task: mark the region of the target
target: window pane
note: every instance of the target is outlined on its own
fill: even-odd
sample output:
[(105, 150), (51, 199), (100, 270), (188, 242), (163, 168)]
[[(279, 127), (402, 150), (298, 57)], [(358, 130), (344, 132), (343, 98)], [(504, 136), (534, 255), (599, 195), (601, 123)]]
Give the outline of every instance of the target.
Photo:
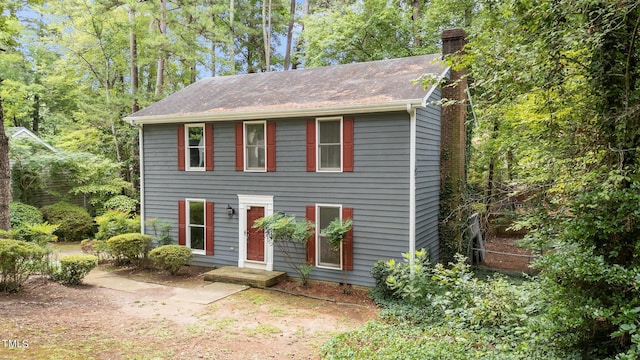
[(335, 121), (319, 121), (319, 141), (321, 144), (326, 143), (341, 143), (340, 134), (340, 120)]
[[(319, 256), (319, 263), (322, 265), (333, 265), (339, 267), (340, 265), (340, 250), (333, 250), (327, 240), (323, 236), (319, 236), (319, 243), (320, 247)], [(340, 208), (334, 207), (320, 207), (319, 212), (318, 227), (320, 228), (320, 232), (329, 225), (329, 223), (340, 216)]]
[(190, 127), (188, 128), (189, 138), (189, 146), (201, 146), (203, 145), (202, 140), (203, 142), (203, 128), (201, 127)]
[(247, 152), (247, 169), (265, 169), (265, 151), (264, 147), (254, 146), (248, 146), (246, 150)]
[(264, 123), (258, 124), (245, 124), (246, 138), (246, 144), (245, 148), (246, 154), (246, 168), (253, 170), (263, 170), (265, 167), (265, 142)]
[(320, 169), (341, 169), (340, 155), (341, 156), (341, 145), (320, 145)]
[(264, 146), (264, 124), (260, 123), (261, 124), (246, 124), (246, 139), (247, 145), (259, 145)]
[(190, 245), (191, 249), (198, 250), (204, 250), (204, 233), (205, 229), (202, 227), (195, 226), (191, 226), (190, 229)]
[(190, 214), (189, 223), (191, 225), (205, 225), (204, 222), (204, 203), (202, 202), (189, 202), (189, 216)]
[(200, 167), (204, 167), (204, 149), (202, 148), (190, 148), (189, 151), (189, 165), (191, 168)]

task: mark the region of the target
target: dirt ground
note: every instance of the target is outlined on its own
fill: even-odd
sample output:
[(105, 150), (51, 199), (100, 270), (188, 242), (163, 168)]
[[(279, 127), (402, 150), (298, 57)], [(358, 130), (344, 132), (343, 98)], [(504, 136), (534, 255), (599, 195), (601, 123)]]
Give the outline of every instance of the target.
[[(248, 289), (208, 305), (202, 305), (169, 299), (158, 293), (139, 295), (89, 285), (65, 286), (41, 279), (31, 279), (19, 293), (0, 294), (0, 359), (318, 359), (319, 346), (335, 334), (355, 328), (377, 316), (378, 310), (368, 297), (366, 290), (351, 289), (351, 294), (345, 294), (342, 287), (324, 284), (314, 284), (302, 289), (294, 281), (279, 285), (276, 290)], [(160, 273), (126, 269), (109, 269), (121, 276), (139, 280), (189, 288), (203, 285), (202, 274), (207, 268), (188, 267), (179, 277), (171, 277)], [(305, 293), (316, 298), (292, 295), (288, 293)]]
[(485, 241), (485, 249), (487, 250), (483, 265), (493, 269), (513, 271), (532, 272), (532, 270), (529, 266), (533, 259), (533, 255), (532, 251), (515, 246), (515, 243), (523, 238), (520, 236), (509, 237), (490, 235)]

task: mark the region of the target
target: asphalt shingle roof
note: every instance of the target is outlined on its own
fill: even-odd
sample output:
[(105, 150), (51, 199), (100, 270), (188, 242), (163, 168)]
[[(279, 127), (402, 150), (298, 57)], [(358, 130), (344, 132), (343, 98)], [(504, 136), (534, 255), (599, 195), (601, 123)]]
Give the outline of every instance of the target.
[(153, 117), (178, 117), (199, 114), (232, 113), (254, 113), (292, 110), (309, 108), (318, 109), (354, 105), (379, 104), (422, 99), (427, 91), (419, 84), (413, 82), (423, 74), (442, 74), (444, 70), (439, 54), (434, 54), (403, 58), (288, 71), (259, 73), (205, 78), (127, 117), (128, 121)]

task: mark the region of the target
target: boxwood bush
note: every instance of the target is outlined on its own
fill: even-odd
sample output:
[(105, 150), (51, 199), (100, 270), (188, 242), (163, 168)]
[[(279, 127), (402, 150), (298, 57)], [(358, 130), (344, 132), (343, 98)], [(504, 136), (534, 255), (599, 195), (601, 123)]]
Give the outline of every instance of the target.
[(59, 224), (56, 234), (60, 240), (73, 241), (83, 240), (81, 239), (92, 232), (93, 224), (93, 219), (85, 209), (79, 206), (64, 202), (60, 202), (55, 204), (43, 207), (41, 210), (45, 220), (52, 224)]
[(116, 264), (121, 265), (128, 262), (138, 266), (144, 265), (144, 263), (151, 248), (152, 238), (151, 236), (138, 233), (128, 233), (111, 237), (106, 241), (107, 251), (116, 259)]
[(36, 244), (17, 240), (6, 239), (0, 241), (0, 290), (5, 291), (17, 291), (32, 273), (39, 270), (43, 261), (47, 254), (44, 248)]
[(42, 214), (39, 209), (33, 206), (19, 202), (11, 202), (9, 207), (10, 211), (10, 219), (11, 227), (14, 228), (29, 224), (38, 224), (43, 222), (43, 218)]
[(173, 275), (177, 274), (182, 266), (190, 265), (193, 259), (193, 255), (191, 249), (185, 246), (175, 245), (165, 245), (154, 249), (149, 253), (149, 257), (155, 267), (168, 271), (168, 272)]
[(71, 255), (65, 257), (60, 260), (60, 267), (56, 275), (56, 279), (62, 283), (65, 284), (77, 285), (81, 283), (83, 278), (94, 268), (98, 265), (98, 257), (86, 254), (77, 254)]

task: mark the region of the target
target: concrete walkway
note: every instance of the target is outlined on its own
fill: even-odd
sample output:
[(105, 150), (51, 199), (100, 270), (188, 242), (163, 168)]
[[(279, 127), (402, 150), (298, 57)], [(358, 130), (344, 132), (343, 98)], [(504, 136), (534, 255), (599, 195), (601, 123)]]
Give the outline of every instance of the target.
[(182, 288), (158, 284), (142, 282), (124, 278), (112, 273), (99, 269), (93, 269), (83, 280), (84, 284), (102, 287), (139, 295), (142, 298), (149, 297), (188, 302), (205, 305), (224, 298), (235, 293), (239, 292), (248, 288), (247, 286), (217, 282), (211, 283), (201, 287), (195, 288)]

